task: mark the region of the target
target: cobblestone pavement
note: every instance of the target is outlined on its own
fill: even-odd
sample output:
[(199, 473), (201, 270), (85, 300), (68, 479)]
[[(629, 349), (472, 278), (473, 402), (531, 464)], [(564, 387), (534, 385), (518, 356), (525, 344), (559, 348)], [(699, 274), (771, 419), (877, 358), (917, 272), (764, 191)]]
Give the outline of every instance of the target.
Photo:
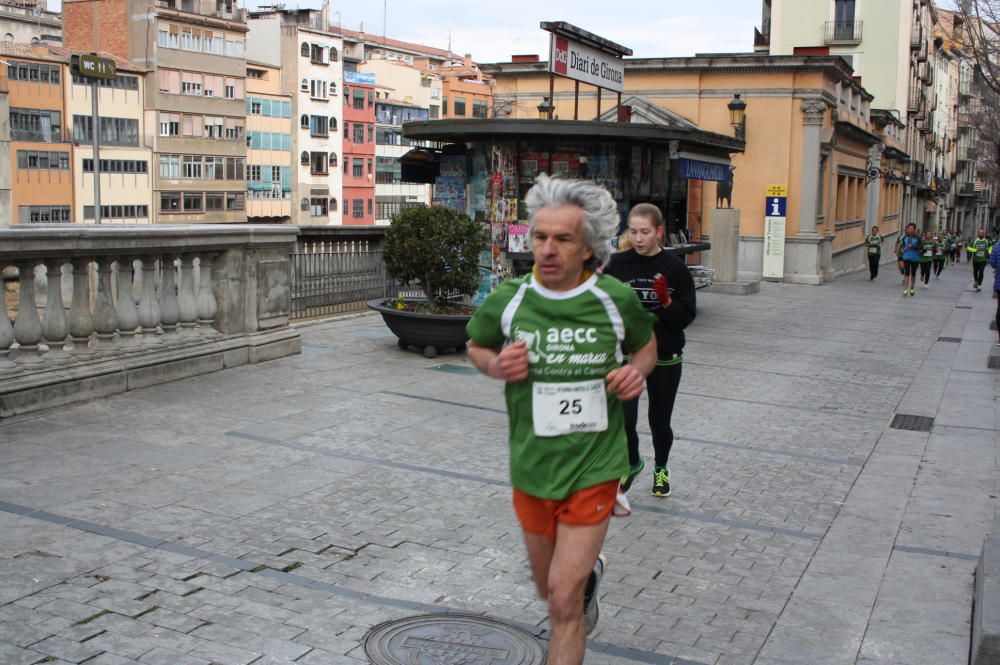
[[(448, 608), (483, 613), (528, 627), (544, 638), (546, 611), (534, 595), (509, 498), (501, 385), (476, 374), (462, 355), (425, 358), (399, 349), (378, 318), (365, 316), (303, 327), (303, 355), (136, 391), (0, 426), (0, 662), (177, 665), (365, 662), (359, 641), (371, 627), (386, 620)], [(789, 665), (807, 663), (958, 664), (968, 657), (974, 560), (997, 507), (998, 373), (985, 369), (994, 303), (988, 294), (970, 292), (968, 264), (960, 264), (913, 298), (903, 298), (891, 266), (874, 284), (858, 274), (821, 287), (766, 284), (758, 297), (703, 295), (690, 339), (676, 414), (672, 498), (655, 500), (646, 493), (650, 478), (637, 480), (633, 517), (614, 521), (607, 544), (610, 563), (602, 591), (602, 620), (589, 645), (588, 664), (656, 663)], [(930, 434), (889, 428), (896, 412), (937, 418)]]

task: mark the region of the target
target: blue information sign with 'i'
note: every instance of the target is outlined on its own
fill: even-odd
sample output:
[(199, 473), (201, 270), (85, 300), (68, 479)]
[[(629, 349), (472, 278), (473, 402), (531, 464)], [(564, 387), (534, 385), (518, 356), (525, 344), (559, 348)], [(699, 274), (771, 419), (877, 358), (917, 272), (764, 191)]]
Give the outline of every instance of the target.
[(787, 197), (767, 197), (765, 207), (765, 217), (787, 217)]

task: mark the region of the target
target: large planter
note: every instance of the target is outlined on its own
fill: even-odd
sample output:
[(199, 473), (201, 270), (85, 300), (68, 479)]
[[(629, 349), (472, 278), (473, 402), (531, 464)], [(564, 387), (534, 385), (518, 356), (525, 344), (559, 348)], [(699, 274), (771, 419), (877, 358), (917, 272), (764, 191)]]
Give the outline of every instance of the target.
[(368, 301), (368, 307), (380, 313), (388, 328), (397, 336), (399, 347), (404, 350), (411, 346), (421, 349), (425, 357), (433, 358), (441, 351), (455, 350), (460, 352), (465, 350), (468, 337), (465, 328), (472, 314), (435, 314), (400, 310), (384, 305), (384, 301), (380, 299)]

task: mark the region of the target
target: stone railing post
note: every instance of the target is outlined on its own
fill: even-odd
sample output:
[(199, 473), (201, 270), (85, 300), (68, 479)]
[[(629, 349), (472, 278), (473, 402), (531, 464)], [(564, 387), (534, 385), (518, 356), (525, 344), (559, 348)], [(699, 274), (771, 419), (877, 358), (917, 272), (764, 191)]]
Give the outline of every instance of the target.
[(36, 307), (34, 287), (36, 261), (22, 261), (17, 264), (19, 275), (19, 300), (17, 316), (13, 327), (15, 339), (20, 347), (15, 359), (19, 363), (25, 365), (34, 365), (42, 362), (39, 344), (42, 338), (42, 327)]
[[(14, 340), (14, 332), (7, 309), (6, 302), (6, 296), (2, 280), (0, 280), (0, 314), (0, 373), (10, 372), (17, 366), (9, 359), (10, 353), (10, 348), (13, 344)], [(0, 262), (0, 274), (6, 265)]]
[(198, 311), (194, 280), (194, 256), (190, 254), (183, 254), (180, 260), (180, 268), (181, 280), (178, 295), (178, 301), (180, 316), (180, 330), (183, 335), (193, 335), (198, 317)]
[(176, 336), (181, 315), (176, 284), (176, 267), (174, 259), (169, 254), (160, 259), (162, 281), (160, 291), (160, 310), (161, 326), (165, 335)]
[(160, 310), (155, 291), (156, 279), (156, 256), (148, 255), (141, 257), (142, 269), (142, 282), (140, 300), (138, 309), (139, 321), (143, 337), (143, 343), (156, 343), (160, 341), (156, 337), (160, 320)]
[(123, 256), (118, 259), (118, 271), (117, 306), (116, 311), (118, 332), (120, 337), (120, 341), (123, 346), (133, 346), (136, 342), (135, 333), (138, 326), (138, 311), (133, 298), (134, 259), (130, 256)]
[(62, 267), (64, 263), (64, 259), (50, 259), (46, 261), (47, 275), (47, 295), (46, 308), (43, 323), (43, 334), (45, 342), (49, 349), (46, 359), (52, 362), (67, 362), (70, 358), (64, 349), (68, 332), (68, 328), (62, 295)]
[(96, 333), (98, 350), (102, 352), (111, 351), (114, 346), (114, 338), (117, 327), (117, 315), (113, 305), (112, 284), (113, 257), (100, 257), (98, 261), (98, 273), (97, 294), (95, 299), (94, 316), (94, 326)]
[(90, 301), (90, 273), (89, 268), (92, 258), (73, 258), (73, 293), (69, 319), (70, 334), (73, 345), (72, 352), (76, 358), (83, 360), (93, 358), (95, 354), (90, 348), (90, 339), (94, 329)]
[(214, 255), (202, 252), (199, 256), (199, 285), (197, 299), (198, 318), (197, 323), (203, 328), (202, 332), (212, 334), (216, 332), (213, 326), (218, 309), (217, 302), (213, 290), (213, 271)]

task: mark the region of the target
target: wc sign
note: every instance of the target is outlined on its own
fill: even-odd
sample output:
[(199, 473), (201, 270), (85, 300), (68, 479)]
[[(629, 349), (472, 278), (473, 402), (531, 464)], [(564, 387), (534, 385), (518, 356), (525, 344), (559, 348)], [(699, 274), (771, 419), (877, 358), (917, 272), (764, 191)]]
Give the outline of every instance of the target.
[(769, 185), (767, 189), (765, 200), (765, 219), (762, 275), (764, 279), (775, 280), (783, 280), (783, 269), (785, 249), (785, 239), (787, 215), (787, 186), (781, 185)]

